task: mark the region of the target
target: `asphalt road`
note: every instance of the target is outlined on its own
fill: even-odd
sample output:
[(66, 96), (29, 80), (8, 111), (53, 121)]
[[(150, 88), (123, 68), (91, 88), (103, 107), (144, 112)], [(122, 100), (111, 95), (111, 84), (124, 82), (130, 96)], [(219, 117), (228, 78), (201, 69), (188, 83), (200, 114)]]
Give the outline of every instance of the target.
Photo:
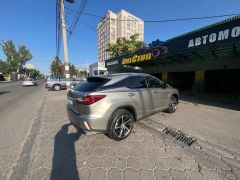
[(40, 107), (44, 97), (46, 90), (44, 86), (42, 81), (38, 81), (38, 86), (32, 87), (22, 87), (21, 82), (9, 83), (0, 83), (0, 179), (5, 179), (7, 175), (11, 170), (15, 164), (20, 154), (23, 145), (25, 141), (32, 123), (38, 110)]

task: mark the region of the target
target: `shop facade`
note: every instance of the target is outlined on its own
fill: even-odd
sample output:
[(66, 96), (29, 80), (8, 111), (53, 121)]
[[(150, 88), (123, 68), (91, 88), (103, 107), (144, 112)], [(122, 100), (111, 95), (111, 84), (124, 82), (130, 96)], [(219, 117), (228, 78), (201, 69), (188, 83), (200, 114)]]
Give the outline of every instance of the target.
[(162, 45), (157, 47), (142, 49), (132, 54), (128, 54), (123, 56), (107, 60), (105, 65), (109, 73), (130, 72), (142, 72), (152, 74), (159, 78), (180, 89), (186, 90), (215, 92), (226, 93), (240, 93), (240, 15), (232, 18), (204, 27), (168, 40)]

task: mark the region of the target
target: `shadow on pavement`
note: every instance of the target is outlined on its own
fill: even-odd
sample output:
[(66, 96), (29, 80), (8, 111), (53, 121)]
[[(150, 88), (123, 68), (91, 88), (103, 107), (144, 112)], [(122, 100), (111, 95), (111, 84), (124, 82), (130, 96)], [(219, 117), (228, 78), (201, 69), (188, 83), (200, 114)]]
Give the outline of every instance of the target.
[(0, 95), (5, 94), (11, 92), (9, 91), (2, 91), (1, 93), (0, 91)]
[(212, 93), (202, 93), (184, 92), (180, 92), (180, 100), (190, 102), (196, 105), (200, 104), (217, 107), (234, 110), (240, 110), (240, 96), (236, 95), (231, 95)]
[(54, 151), (54, 153), (52, 163), (51, 180), (57, 180), (66, 179), (77, 180), (81, 179), (79, 177), (76, 160), (75, 143), (80, 137), (83, 133), (78, 129), (76, 128), (77, 132), (68, 134), (68, 128), (73, 124), (69, 123), (62, 126), (62, 127), (55, 136)]

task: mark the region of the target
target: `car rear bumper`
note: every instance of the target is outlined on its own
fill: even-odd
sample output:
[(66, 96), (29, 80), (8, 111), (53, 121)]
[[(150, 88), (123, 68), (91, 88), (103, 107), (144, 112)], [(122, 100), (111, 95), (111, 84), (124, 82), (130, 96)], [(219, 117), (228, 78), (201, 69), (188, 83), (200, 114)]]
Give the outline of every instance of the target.
[(76, 126), (82, 130), (89, 132), (93, 131), (100, 132), (106, 132), (106, 129), (98, 128), (98, 126), (96, 122), (98, 122), (99, 119), (95, 119), (89, 118), (89, 117), (85, 115), (81, 115), (73, 111), (69, 106), (70, 105), (66, 105), (66, 106), (68, 117), (71, 123), (72, 123)]

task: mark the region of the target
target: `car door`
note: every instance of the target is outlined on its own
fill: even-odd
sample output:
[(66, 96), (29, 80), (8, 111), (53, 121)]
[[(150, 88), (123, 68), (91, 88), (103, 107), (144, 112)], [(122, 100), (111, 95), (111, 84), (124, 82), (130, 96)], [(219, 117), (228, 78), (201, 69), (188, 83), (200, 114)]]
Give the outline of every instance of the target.
[(149, 89), (147, 87), (146, 81), (144, 76), (139, 76), (141, 75), (137, 76), (131, 76), (126, 79), (124, 83), (127, 90), (126, 91), (126, 95), (128, 96), (129, 100), (129, 104), (132, 104), (135, 108), (137, 112), (138, 118), (145, 117), (153, 113), (153, 110), (154, 106), (151, 97), (151, 93)]
[(60, 76), (62, 77), (59, 77), (59, 80), (62, 88), (66, 88), (66, 78), (64, 76)]
[(168, 92), (165, 86), (164, 82), (163, 82), (156, 78), (151, 76), (147, 76), (146, 79), (147, 84), (149, 89), (151, 93), (152, 99), (154, 106), (154, 112), (157, 112), (167, 107), (168, 103)]

